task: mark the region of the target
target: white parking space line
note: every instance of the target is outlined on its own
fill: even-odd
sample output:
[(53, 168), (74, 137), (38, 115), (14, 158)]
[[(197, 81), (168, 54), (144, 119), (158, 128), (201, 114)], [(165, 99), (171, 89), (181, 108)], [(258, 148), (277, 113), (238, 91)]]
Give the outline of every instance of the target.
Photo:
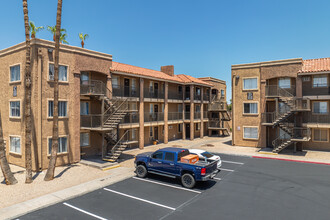
[(76, 210), (91, 216), (95, 218), (103, 220), (107, 220), (107, 219), (94, 214), (86, 211), (74, 206), (67, 203), (62, 203), (65, 205)]
[(215, 177), (212, 179), (219, 180), (220, 182), (221, 178), (219, 178)]
[(103, 188), (104, 190), (114, 193), (124, 196), (134, 199), (145, 202), (151, 204), (165, 208), (172, 210), (176, 210), (175, 208), (164, 205), (154, 202), (140, 198), (133, 196), (127, 194), (112, 190), (107, 188)]
[(232, 161), (228, 161), (223, 160), (221, 161), (225, 163), (229, 163), (236, 164), (243, 165), (244, 163)]
[(200, 194), (202, 192), (198, 191), (189, 189), (181, 187), (171, 185), (162, 183), (159, 182), (146, 179), (139, 178), (137, 177), (133, 177), (133, 179), (135, 179), (143, 181), (152, 183), (161, 185), (169, 187), (178, 189), (192, 192)]
[(221, 168), (219, 169), (223, 171), (234, 172), (234, 170)]

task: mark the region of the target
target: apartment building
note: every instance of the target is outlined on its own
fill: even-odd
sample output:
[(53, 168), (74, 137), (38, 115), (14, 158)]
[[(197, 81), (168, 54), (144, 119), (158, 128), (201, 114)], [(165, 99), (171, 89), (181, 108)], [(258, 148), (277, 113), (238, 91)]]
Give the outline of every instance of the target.
[(272, 149), (275, 154), (286, 148), (291, 148), (294, 150), (311, 149), (318, 150), (330, 150), (329, 136), (330, 126), (329, 101), (330, 101), (329, 77), (330, 69), (330, 59), (328, 58), (305, 60), (299, 58), (295, 59), (281, 60), (246, 64), (232, 65), (233, 128), (233, 145), (260, 147), (262, 148), (267, 147)]
[[(133, 147), (138, 145), (141, 149), (146, 145), (161, 142), (165, 143), (177, 139), (191, 139), (202, 137), (208, 134), (208, 126), (210, 114), (208, 109), (214, 103), (210, 100), (212, 84), (202, 80), (186, 75), (174, 75), (174, 66), (164, 66), (158, 71), (115, 62), (112, 61), (112, 55), (102, 53), (68, 45), (60, 45), (59, 90), (59, 149), (56, 165), (61, 165), (78, 162), (81, 157), (98, 154), (100, 158), (115, 161), (128, 146)], [(31, 39), (32, 104), (32, 150), (33, 170), (39, 170), (46, 169), (49, 163), (52, 131), (54, 59), (54, 42), (40, 39)], [(1, 118), (6, 146), (6, 154), (10, 163), (25, 167), (24, 145), (24, 117), (23, 113), (24, 91), (25, 42), (16, 45), (0, 51), (1, 96), (0, 105)]]

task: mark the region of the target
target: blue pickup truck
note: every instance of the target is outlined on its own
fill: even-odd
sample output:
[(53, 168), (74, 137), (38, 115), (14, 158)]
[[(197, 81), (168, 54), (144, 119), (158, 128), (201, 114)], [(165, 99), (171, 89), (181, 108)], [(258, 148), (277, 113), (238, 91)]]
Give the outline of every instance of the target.
[(140, 154), (135, 157), (135, 161), (136, 171), (137, 176), (143, 178), (149, 173), (160, 175), (173, 178), (181, 178), (182, 185), (187, 188), (193, 188), (197, 181), (205, 181), (214, 177), (219, 171), (217, 167), (217, 161), (210, 162), (204, 161), (199, 161), (195, 164), (183, 163), (179, 161), (182, 159), (180, 158), (190, 154), (188, 149), (178, 148), (164, 148), (153, 152), (149, 152)]

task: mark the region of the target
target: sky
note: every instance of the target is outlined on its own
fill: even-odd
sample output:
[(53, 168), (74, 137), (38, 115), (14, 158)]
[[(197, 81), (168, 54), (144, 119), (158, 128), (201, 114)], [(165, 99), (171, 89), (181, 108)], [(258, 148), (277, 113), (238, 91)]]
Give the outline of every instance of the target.
[[(79, 0), (63, 0), (62, 27), (66, 29), (68, 36), (67, 40), (70, 45), (80, 46), (79, 32), (87, 33), (89, 37), (85, 42), (85, 48), (111, 54), (114, 61), (157, 70), (164, 65), (174, 65), (175, 74), (187, 74), (196, 77), (204, 77), (209, 76), (227, 81), (227, 99), (231, 99), (231, 65), (238, 64), (292, 58), (300, 58), (307, 59), (329, 57), (330, 47), (330, 1), (278, 0), (274, 1), (266, 0), (206, 0), (202, 1), (188, 0), (97, 0), (91, 1)], [(0, 45), (0, 50), (14, 45), (25, 40), (22, 0), (1, 0), (0, 15), (1, 24)], [(56, 14), (57, 0), (28, 0), (29, 18), (38, 26), (54, 26), (56, 22)], [(52, 40), (52, 35), (46, 30), (37, 33), (37, 38)]]

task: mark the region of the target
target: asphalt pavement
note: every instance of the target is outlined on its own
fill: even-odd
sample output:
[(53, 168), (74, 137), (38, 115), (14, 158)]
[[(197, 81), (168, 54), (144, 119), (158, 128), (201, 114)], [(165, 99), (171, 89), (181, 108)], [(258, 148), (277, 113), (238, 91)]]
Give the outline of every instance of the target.
[(144, 179), (133, 177), (92, 192), (22, 216), (18, 219), (145, 219), (251, 219), (329, 219), (330, 213), (330, 166), (264, 159), (225, 155), (220, 155), (223, 161), (221, 171), (214, 180), (198, 183), (194, 189), (187, 189), (182, 187), (179, 180), (153, 175), (149, 175)]

